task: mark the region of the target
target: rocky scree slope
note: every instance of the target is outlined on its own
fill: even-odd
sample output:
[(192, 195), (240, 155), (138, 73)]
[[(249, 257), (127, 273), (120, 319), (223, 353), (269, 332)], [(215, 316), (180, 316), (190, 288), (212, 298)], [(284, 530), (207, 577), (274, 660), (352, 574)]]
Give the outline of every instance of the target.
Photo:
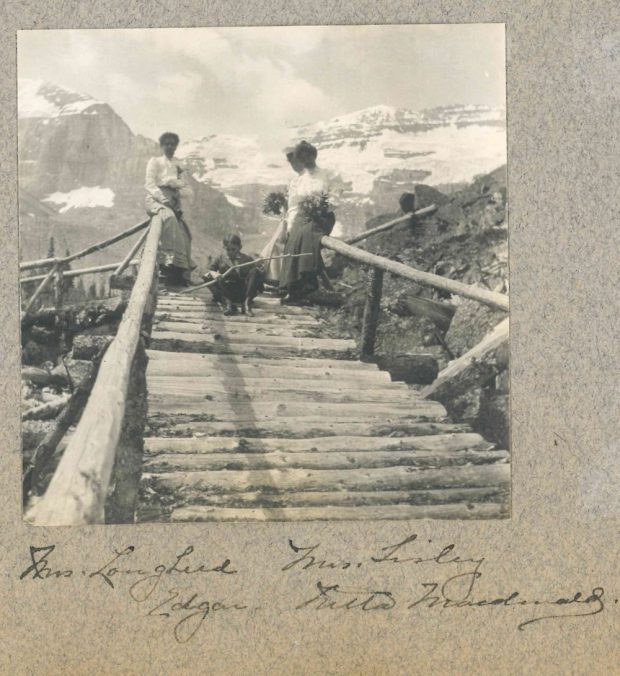
[[(415, 185), (417, 209), (432, 203), (440, 205), (434, 216), (372, 237), (359, 245), (371, 252), (428, 272), (503, 293), (508, 293), (508, 251), (506, 209), (506, 169), (502, 167), (490, 174), (478, 177), (465, 188), (447, 196), (427, 186)], [(426, 353), (436, 356), (440, 369), (478, 343), (506, 314), (478, 303), (386, 274), (384, 280), (382, 305), (377, 337), (377, 354), (391, 356), (404, 353)], [(506, 349), (486, 363), (479, 364), (479, 375), (461, 391), (456, 388), (451, 401), (442, 401), (455, 420), (467, 422), (504, 447), (508, 445), (508, 354)], [(336, 281), (336, 287), (346, 296), (346, 303), (337, 311), (324, 312), (325, 320), (336, 330), (359, 341), (369, 272), (364, 267), (339, 256), (328, 256), (329, 273)], [(406, 300), (412, 297), (440, 301), (453, 307), (454, 313), (448, 329), (423, 316), (411, 316)], [(368, 222), (368, 229), (399, 215), (393, 212)]]

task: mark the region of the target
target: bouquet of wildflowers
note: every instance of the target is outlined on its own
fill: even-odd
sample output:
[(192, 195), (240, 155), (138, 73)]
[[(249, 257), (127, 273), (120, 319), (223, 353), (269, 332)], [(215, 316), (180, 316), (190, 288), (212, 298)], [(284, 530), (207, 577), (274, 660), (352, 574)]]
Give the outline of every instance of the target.
[(288, 201), (286, 191), (284, 192), (273, 192), (266, 196), (264, 201), (262, 210), (264, 214), (280, 216), (287, 207)]
[(299, 210), (310, 220), (321, 227), (328, 235), (331, 230), (335, 222), (335, 215), (328, 194), (322, 192), (308, 195), (299, 202)]

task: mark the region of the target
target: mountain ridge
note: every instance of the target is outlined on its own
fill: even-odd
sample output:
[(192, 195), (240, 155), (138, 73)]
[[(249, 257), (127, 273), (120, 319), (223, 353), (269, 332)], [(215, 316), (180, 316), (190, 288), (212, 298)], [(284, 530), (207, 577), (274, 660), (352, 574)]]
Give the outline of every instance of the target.
[[(418, 111), (381, 104), (285, 130), (291, 144), (305, 138), (319, 149), (319, 164), (341, 177), (344, 188), (338, 216), (345, 224), (343, 235), (361, 230), (369, 219), (393, 210), (400, 194), (418, 184), (450, 186), (471, 181), (475, 176), (492, 171), (506, 162), (505, 110), (481, 105), (452, 104)], [(18, 103), (20, 189), (58, 210), (58, 222), (89, 225), (108, 233), (122, 223), (143, 218), (144, 170), (149, 157), (160, 153), (156, 142), (134, 132), (109, 104), (50, 82), (20, 79)], [(260, 212), (266, 193), (283, 188), (293, 175), (281, 149), (264, 148), (257, 137), (228, 134), (211, 134), (181, 143), (177, 155), (186, 166), (199, 200), (187, 210), (190, 222), (198, 221), (197, 231), (208, 229), (216, 235), (234, 227), (250, 232), (272, 227)], [(27, 235), (38, 227), (23, 208), (20, 214), (22, 230)]]

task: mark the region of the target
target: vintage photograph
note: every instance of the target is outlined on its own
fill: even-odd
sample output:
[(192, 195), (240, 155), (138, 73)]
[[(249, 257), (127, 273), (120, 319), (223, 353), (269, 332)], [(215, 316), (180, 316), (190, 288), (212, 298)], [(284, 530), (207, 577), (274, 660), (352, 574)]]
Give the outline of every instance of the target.
[(510, 517), (509, 315), (505, 34), (504, 24), (444, 24), (440, 25), (328, 26), (103, 30), (31, 30), (18, 32), (18, 151), (22, 389), (23, 519), (34, 525), (346, 520), (505, 519)]

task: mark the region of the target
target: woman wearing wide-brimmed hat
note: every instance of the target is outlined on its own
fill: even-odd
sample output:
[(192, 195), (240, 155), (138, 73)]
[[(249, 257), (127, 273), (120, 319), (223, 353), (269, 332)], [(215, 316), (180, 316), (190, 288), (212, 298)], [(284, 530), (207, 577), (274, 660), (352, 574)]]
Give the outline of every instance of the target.
[(280, 288), (287, 293), (286, 300), (291, 301), (297, 300), (318, 287), (318, 277), (323, 272), (324, 266), (321, 254), (321, 238), (330, 233), (335, 223), (334, 207), (334, 195), (331, 189), (333, 178), (330, 173), (318, 167), (316, 163), (317, 149), (307, 141), (300, 141), (293, 151), (294, 158), (303, 168), (302, 172), (295, 182), (293, 194), (289, 192), (287, 217), (288, 235), (284, 253), (292, 256), (283, 259), (280, 274)]
[(186, 286), (190, 283), (191, 271), (195, 266), (191, 258), (191, 234), (183, 216), (180, 200), (192, 197), (192, 190), (187, 182), (184, 171), (179, 165), (174, 155), (179, 143), (179, 135), (168, 131), (158, 139), (163, 152), (161, 156), (151, 158), (147, 164), (145, 185), (146, 193), (146, 208), (149, 216), (162, 219), (162, 231), (158, 253), (158, 261), (160, 270), (167, 284), (173, 286)]

